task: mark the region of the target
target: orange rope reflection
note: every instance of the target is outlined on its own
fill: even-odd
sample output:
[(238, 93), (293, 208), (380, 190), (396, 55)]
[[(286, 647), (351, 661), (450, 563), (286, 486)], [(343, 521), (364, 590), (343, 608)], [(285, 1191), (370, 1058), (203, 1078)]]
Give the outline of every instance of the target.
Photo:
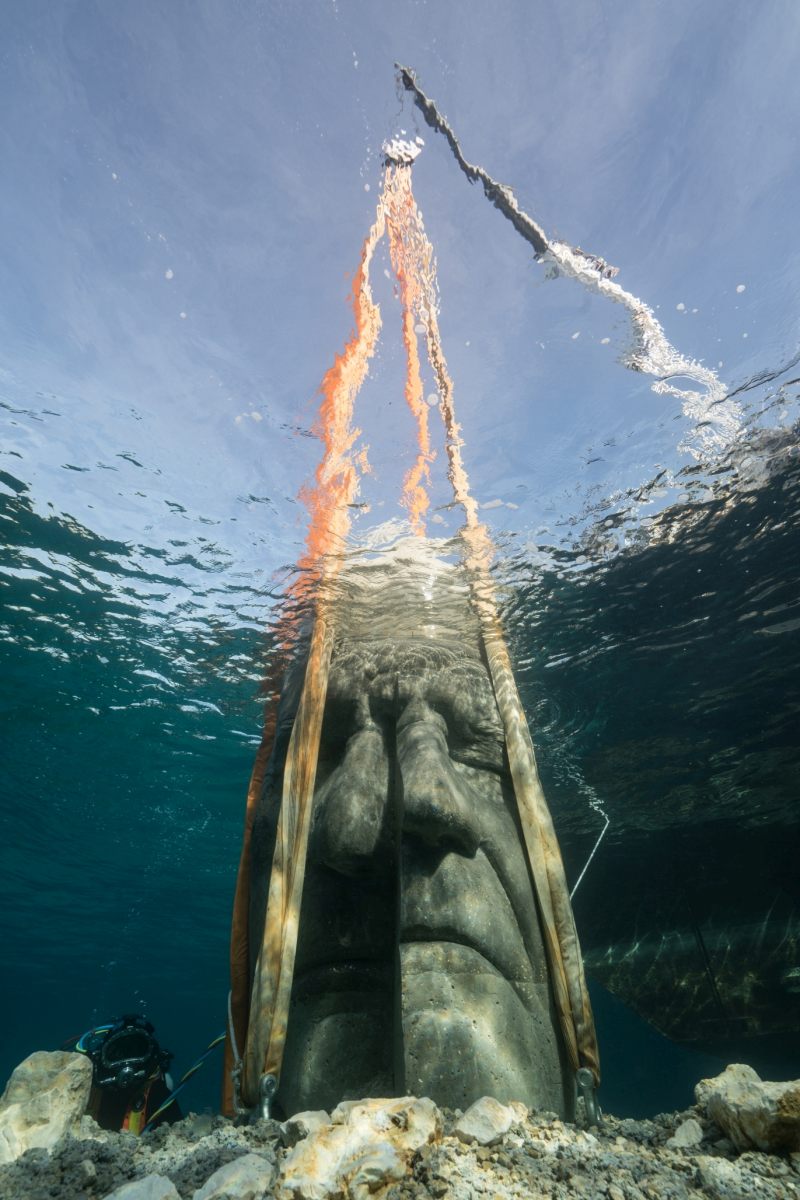
[(324, 442), (324, 453), (315, 473), (315, 486), (301, 490), (301, 498), (309, 509), (310, 521), (306, 541), (306, 550), (298, 565), (301, 570), (317, 572), (329, 552), (334, 548), (343, 549), (350, 522), (348, 506), (355, 501), (359, 479), (359, 466), (364, 469), (365, 455), (353, 457), (350, 452), (361, 431), (352, 427), (355, 399), (367, 375), (369, 362), (374, 353), (381, 327), (380, 309), (373, 299), (369, 279), (369, 270), (374, 251), (385, 230), (384, 202), (382, 196), (378, 203), (376, 218), (363, 246), (360, 263), (352, 284), (352, 303), (356, 327), (342, 354), (337, 356), (320, 384), (321, 402), (314, 430)]
[(435, 456), (431, 448), (429, 426), (429, 409), (424, 400), (416, 326), (423, 319), (425, 308), (420, 280), (428, 264), (424, 263), (425, 241), (421, 219), (411, 192), (411, 172), (408, 166), (397, 165), (387, 168), (384, 192), (391, 259), (398, 281), (402, 308), (402, 330), (407, 362), (405, 398), (416, 423), (418, 450), (416, 461), (405, 475), (401, 503), (408, 509), (412, 528), (421, 537), (425, 532), (424, 518), (430, 503), (424, 483), (430, 482), (430, 464)]
[(332, 564), (322, 566), (332, 551), (342, 550), (350, 525), (348, 506), (354, 502), (366, 458), (352, 453), (360, 431), (352, 425), (355, 400), (367, 374), (381, 328), (380, 310), (371, 293), (369, 272), (376, 247), (384, 233), (388, 233), (391, 262), (397, 278), (402, 309), (402, 333), (406, 356), (405, 399), (416, 423), (417, 457), (404, 478), (401, 502), (408, 511), (413, 532), (423, 536), (429, 501), (430, 464), (436, 456), (431, 446), (428, 407), (425, 402), (417, 334), (420, 323), (425, 327), (427, 347), (437, 384), (448, 441), (449, 474), (458, 498), (476, 518), (477, 508), (470, 500), (468, 483), (460, 456), (460, 442), (452, 404), (452, 386), (447, 371), (436, 322), (437, 290), (435, 280), (435, 258), (411, 189), (411, 171), (407, 165), (388, 163), (374, 223), (365, 242), (351, 292), (356, 328), (342, 354), (337, 357), (321, 383), (322, 402), (314, 428), (324, 442), (324, 452), (312, 485), (300, 493), (311, 515), (305, 550), (298, 567), (308, 576), (300, 586), (305, 596)]
[[(433, 370), (439, 397), (439, 408), (445, 427), (448, 474), (455, 500), (462, 506), (466, 520), (465, 536), (472, 563), (486, 569), (491, 561), (493, 549), (486, 527), (478, 521), (478, 506), (472, 496), (461, 452), (463, 444), (455, 415), (453, 383), (448, 370), (438, 325), (438, 293), (435, 256), (412, 191), (410, 166), (398, 165), (387, 171), (387, 221), (392, 248), (393, 264), (397, 273), (407, 314), (412, 310), (425, 329), (427, 353)], [(425, 407), (424, 422), (418, 429), (421, 458), (430, 447)]]

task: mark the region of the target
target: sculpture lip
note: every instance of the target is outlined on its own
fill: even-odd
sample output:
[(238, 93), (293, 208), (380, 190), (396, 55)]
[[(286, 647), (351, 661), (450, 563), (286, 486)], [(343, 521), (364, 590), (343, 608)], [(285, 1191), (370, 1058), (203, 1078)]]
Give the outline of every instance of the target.
[(297, 971), (294, 980), (294, 990), (296, 998), (305, 998), (325, 993), (358, 991), (363, 992), (379, 992), (392, 988), (392, 970), (389, 964), (370, 958), (352, 958), (348, 959), (333, 959), (312, 964)]
[(440, 928), (416, 925), (403, 929), (400, 938), (400, 945), (436, 944), (451, 945), (465, 948), (477, 954), (495, 971), (514, 988), (518, 982), (518, 973), (510, 967), (509, 962), (502, 962), (499, 956), (493, 953), (491, 948), (483, 944), (480, 940), (452, 928)]

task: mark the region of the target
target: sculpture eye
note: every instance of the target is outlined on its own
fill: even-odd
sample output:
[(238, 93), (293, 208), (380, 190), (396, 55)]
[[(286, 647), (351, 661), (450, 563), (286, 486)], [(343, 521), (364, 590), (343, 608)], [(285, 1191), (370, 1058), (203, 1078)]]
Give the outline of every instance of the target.
[(498, 775), (505, 775), (507, 770), (505, 758), (504, 745), (493, 738), (489, 738), (484, 741), (476, 739), (466, 744), (458, 744), (450, 747), (450, 756), (453, 761), (472, 768), (489, 772)]
[(326, 705), (325, 716), (320, 739), (320, 765), (328, 761), (336, 764), (344, 754), (349, 740), (359, 727), (357, 698), (347, 697), (329, 697)]
[(477, 717), (471, 705), (461, 705), (443, 713), (448, 729), (447, 741), (450, 757), (456, 762), (497, 773), (505, 772), (505, 737), (499, 718), (496, 723)]

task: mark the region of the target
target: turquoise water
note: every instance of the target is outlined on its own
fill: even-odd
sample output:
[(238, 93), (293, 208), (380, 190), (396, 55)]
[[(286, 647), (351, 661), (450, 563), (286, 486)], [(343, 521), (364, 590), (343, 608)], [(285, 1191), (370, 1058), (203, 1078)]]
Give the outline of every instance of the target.
[[(701, 981), (692, 1048), (790, 1068), (798, 1057), (793, 995), (773, 976), (787, 965), (777, 949), (797, 932), (796, 806), (798, 674), (796, 624), (798, 544), (796, 525), (787, 519), (800, 489), (796, 448), (771, 446), (772, 477), (740, 495), (730, 488), (706, 504), (674, 506), (662, 520), (681, 537), (642, 547), (606, 565), (543, 571), (527, 586), (531, 566), (518, 557), (509, 569), (508, 627), (571, 882), (576, 879), (603, 823), (593, 801), (609, 816), (609, 829), (574, 898), (585, 951), (703, 928), (716, 972), (743, 929), (763, 923), (759, 957), (747, 962), (774, 998), (743, 997), (720, 975), (722, 1016), (696, 946), (679, 963)], [(258, 681), (270, 649), (264, 635), (229, 618), (181, 625), (180, 612), (154, 621), (149, 601), (177, 584), (168, 560), (101, 539), (63, 517), (34, 515), (26, 487), (6, 474), (1, 516), (6, 536), (3, 720), (9, 737), (4, 779), (2, 909), (9, 919), (2, 944), (6, 1030), (4, 1070), (25, 1054), (127, 1009), (146, 1011), (184, 1069), (225, 1022), (227, 932), (246, 787), (259, 721)], [(697, 1068), (596, 993), (611, 1098), (636, 1108), (649, 1088), (649, 1111), (679, 1102)], [(193, 1104), (215, 1104), (218, 1075), (213, 1059), (193, 1088)], [(655, 1020), (668, 998), (651, 988), (622, 997)], [(640, 972), (652, 978), (654, 960), (644, 958)], [(221, 593), (209, 571), (207, 594)]]
[[(26, 5), (10, 17), (3, 88), (5, 188), (0, 226), (0, 575), (4, 768), (0, 787), (2, 1075), (24, 1056), (126, 1011), (145, 1011), (183, 1070), (225, 1025), (228, 929), (247, 783), (260, 728), (260, 685), (272, 660), (275, 626), (303, 544), (308, 516), (298, 496), (322, 453), (312, 429), (319, 381), (350, 330), (345, 297), (380, 184), (380, 142), (403, 128), (427, 141), (414, 171), (416, 194), (439, 259), (441, 318), (473, 491), (498, 547), (497, 575), (508, 637), (564, 854), (595, 995), (607, 1081), (604, 1103), (623, 1114), (688, 1104), (691, 1082), (721, 1059), (748, 1061), (776, 1077), (800, 1073), (798, 823), (800, 393), (798, 389), (795, 117), (800, 87), (785, 31), (789, 5), (754, 15), (749, 5), (634, 7), (621, 14), (585, 2), (569, 18), (555, 6), (498, 5), (464, 23), (455, 6), (399, 3), (390, 14), (343, 0), (309, 5), (302, 22), (291, 5)], [(619, 264), (622, 283), (653, 308), (674, 346), (717, 372), (724, 395), (699, 411), (625, 366), (631, 330), (620, 307), (541, 266), (394, 87), (393, 61), (409, 62), (458, 130), (466, 155), (509, 183), (549, 232)], [(372, 465), (354, 513), (354, 537), (402, 532), (397, 494), (415, 447), (403, 402), (398, 310), (383, 250), (374, 273), (385, 333), (356, 412)], [(431, 533), (456, 528), (437, 431)], [(190, 1107), (215, 1106), (220, 1073), (212, 1058), (186, 1098)]]
[[(15, 500), (3, 499), (14, 564), (26, 563), (26, 578), (6, 579), (3, 723), (9, 737), (3, 807), (3, 911), (11, 918), (3, 939), (6, 1021), (14, 1036), (3, 1040), (4, 1070), (36, 1046), (56, 1046), (69, 1035), (123, 1011), (147, 1011), (184, 1069), (225, 1024), (227, 928), (241, 832), (243, 806), (258, 721), (258, 637), (249, 630), (214, 622), (201, 635), (153, 622), (140, 598), (171, 586), (170, 568), (95, 537), (69, 521), (31, 516), (24, 492)], [(248, 657), (249, 673), (231, 665), (237, 654)]]

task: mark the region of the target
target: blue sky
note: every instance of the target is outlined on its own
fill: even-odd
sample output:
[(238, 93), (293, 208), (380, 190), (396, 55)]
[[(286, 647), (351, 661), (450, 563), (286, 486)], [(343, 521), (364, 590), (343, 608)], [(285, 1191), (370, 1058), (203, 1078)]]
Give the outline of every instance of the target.
[[(11, 414), (2, 445), (39, 504), (50, 502), (104, 535), (151, 546), (207, 532), (232, 568), (266, 578), (297, 555), (305, 523), (295, 495), (316, 464), (319, 445), (308, 436), (317, 384), (351, 326), (344, 295), (378, 195), (381, 140), (401, 128), (418, 129), (410, 103), (397, 100), (392, 63), (405, 61), (454, 124), (468, 157), (514, 187), (521, 202), (549, 231), (620, 266), (619, 282), (652, 305), (677, 349), (716, 368), (729, 385), (790, 358), (797, 348), (796, 132), (799, 91), (795, 54), (799, 18), (794, 4), (704, 3), (364, 3), (330, 0), (303, 3), (32, 3), (7, 12), (2, 82), (4, 187), (0, 201), (0, 387), (7, 403), (34, 415)], [(439, 258), (443, 328), (474, 489), (495, 528), (529, 538), (542, 524), (580, 509), (589, 491), (609, 497), (685, 460), (676, 449), (686, 431), (679, 405), (618, 365), (627, 330), (620, 311), (565, 279), (547, 282), (523, 242), (456, 169), (442, 140), (423, 128), (427, 146), (414, 169), (417, 195)], [(399, 390), (401, 363), (396, 304), (377, 264), (385, 337), (359, 412), (376, 474), (367, 487), (371, 522), (394, 516), (400, 476), (414, 449)]]

